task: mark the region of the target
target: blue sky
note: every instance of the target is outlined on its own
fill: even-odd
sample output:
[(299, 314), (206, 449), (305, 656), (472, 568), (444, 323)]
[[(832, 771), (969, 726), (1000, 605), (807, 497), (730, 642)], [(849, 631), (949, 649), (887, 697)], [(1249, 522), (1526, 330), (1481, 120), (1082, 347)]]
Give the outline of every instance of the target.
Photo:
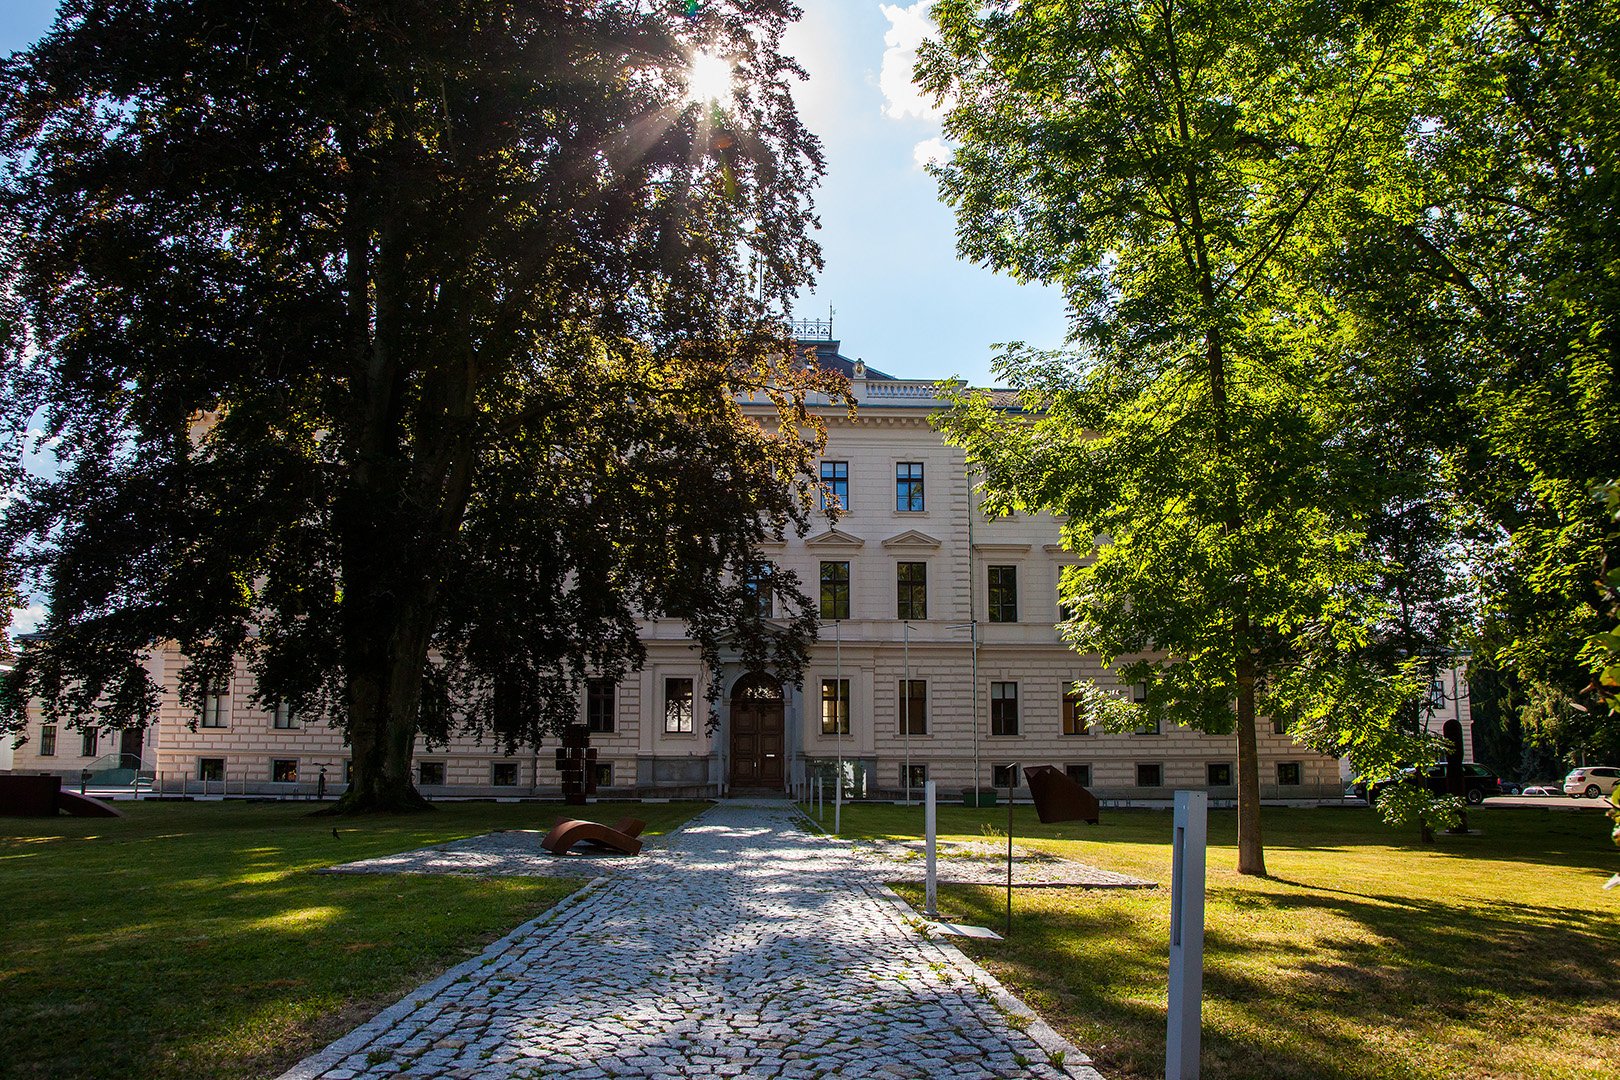
[[(797, 96), (807, 125), (823, 139), (829, 170), (818, 198), (825, 269), (814, 293), (801, 298), (798, 316), (824, 318), (830, 304), (844, 353), (903, 378), (963, 377), (982, 385), (988, 381), (993, 343), (1021, 340), (1040, 347), (1061, 345), (1064, 329), (1062, 301), (1054, 290), (1023, 286), (955, 257), (953, 214), (937, 200), (936, 186), (918, 160), (939, 145), (940, 126), (908, 84), (912, 52), (926, 27), (925, 2), (886, 4), (871, 0), (800, 0), (806, 15), (791, 34), (789, 47), (811, 75)], [(10, 0), (0, 4), (0, 52), (12, 52), (42, 35), (54, 16), (52, 0)]]

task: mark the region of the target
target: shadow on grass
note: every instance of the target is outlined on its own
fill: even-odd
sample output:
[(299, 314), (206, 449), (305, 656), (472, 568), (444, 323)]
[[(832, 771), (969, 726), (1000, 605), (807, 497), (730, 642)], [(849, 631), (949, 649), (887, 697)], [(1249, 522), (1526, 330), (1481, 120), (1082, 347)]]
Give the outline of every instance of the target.
[[(332, 838), (333, 819), (310, 819), (299, 807), (166, 805), (138, 807), (119, 821), (0, 821), (0, 912), (0, 1074), (8, 1078), (239, 1077), (274, 1075), (430, 976), (469, 955), (583, 884), (579, 879), (484, 879), (447, 875), (317, 875), (309, 871), (335, 863), (437, 844), (502, 827), (537, 828), (549, 824), (558, 807), (460, 807), (438, 814), (340, 824), (340, 839)], [(651, 828), (666, 831), (698, 807), (648, 807)]]

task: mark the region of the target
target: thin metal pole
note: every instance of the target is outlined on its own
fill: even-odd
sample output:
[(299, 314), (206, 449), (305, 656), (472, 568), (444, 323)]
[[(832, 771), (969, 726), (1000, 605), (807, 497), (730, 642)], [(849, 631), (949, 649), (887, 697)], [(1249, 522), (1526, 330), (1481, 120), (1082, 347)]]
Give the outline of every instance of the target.
[(841, 672), (841, 620), (835, 620), (835, 691), (833, 707), (838, 757), (838, 772), (835, 790), (835, 835), (841, 835), (841, 809), (844, 780), (843, 731), (846, 719), (843, 683)]
[(969, 594), (969, 616), (972, 690), (973, 706), (973, 775), (972, 786), (976, 796), (981, 778), (979, 696), (980, 687), (978, 679), (977, 594), (976, 567), (974, 552), (974, 522), (976, 510), (969, 468), (964, 464), (964, 480), (966, 485), (967, 551)]
[(909, 636), (910, 624), (907, 620), (903, 625), (903, 666), (904, 674), (901, 698), (903, 714), (903, 728), (905, 743), (905, 802), (908, 807), (912, 802), (912, 778), (910, 736), (911, 724), (909, 654)]

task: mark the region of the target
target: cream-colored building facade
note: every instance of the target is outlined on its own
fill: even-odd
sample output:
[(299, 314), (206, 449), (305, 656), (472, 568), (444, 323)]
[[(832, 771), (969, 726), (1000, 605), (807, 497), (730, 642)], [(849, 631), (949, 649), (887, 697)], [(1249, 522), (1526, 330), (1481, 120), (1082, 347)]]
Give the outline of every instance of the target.
[[(1104, 799), (1161, 799), (1180, 787), (1208, 790), (1215, 799), (1235, 797), (1236, 739), (1184, 730), (1109, 735), (1089, 727), (1065, 698), (1077, 678), (1117, 684), (1095, 659), (1068, 650), (1055, 631), (1059, 568), (1078, 557), (1061, 549), (1056, 521), (1045, 515), (988, 518), (979, 513), (963, 453), (944, 444), (928, 420), (942, 405), (931, 382), (896, 380), (838, 355), (838, 341), (812, 341), (823, 364), (849, 372), (858, 407), (852, 420), (839, 408), (824, 408), (830, 435), (819, 471), (844, 510), (833, 525), (819, 517), (811, 532), (763, 550), (776, 574), (790, 569), (821, 606), (822, 631), (799, 685), (784, 685), (733, 662), (707, 672), (677, 620), (646, 624), (647, 664), (613, 685), (594, 679), (580, 695), (578, 717), (590, 726), (598, 793), (648, 796), (806, 790), (841, 773), (852, 797), (896, 798), (932, 779), (949, 796), (976, 785), (1004, 787), (1011, 765), (1049, 764), (1064, 769)], [(167, 693), (157, 722), (142, 745), (156, 789), (195, 794), (334, 794), (343, 787), (349, 755), (336, 728), (265, 710), (251, 701), (252, 682), (244, 664), (202, 716), (190, 715)], [(417, 747), (417, 780), (428, 797), (555, 795), (561, 790), (553, 740), (509, 755), (493, 744), (459, 737), (446, 748)], [(1260, 736), (1262, 796), (1269, 799), (1338, 799), (1339, 766), (1264, 723)], [(16, 771), (59, 771), (71, 776), (84, 766), (78, 732), (58, 733), (55, 760), (41, 754), (41, 732), (33, 731), (14, 756)], [(159, 684), (170, 686), (184, 658), (169, 650), (151, 660)], [(720, 681), (713, 723), (705, 701), (711, 677)]]

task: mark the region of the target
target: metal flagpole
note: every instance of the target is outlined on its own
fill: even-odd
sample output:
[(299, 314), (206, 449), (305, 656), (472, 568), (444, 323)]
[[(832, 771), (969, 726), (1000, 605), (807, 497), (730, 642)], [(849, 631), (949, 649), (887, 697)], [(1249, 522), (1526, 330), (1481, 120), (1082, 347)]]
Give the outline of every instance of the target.
[(837, 744), (838, 766), (835, 793), (835, 835), (841, 835), (841, 808), (844, 773), (844, 759), (842, 749), (842, 739), (845, 722), (845, 712), (841, 670), (841, 620), (835, 620), (835, 680), (833, 709)]
[(901, 697), (903, 713), (903, 729), (905, 740), (905, 802), (908, 807), (912, 802), (912, 775), (910, 745), (910, 730), (911, 726), (909, 656), (909, 621), (903, 623), (903, 662), (904, 676)]

